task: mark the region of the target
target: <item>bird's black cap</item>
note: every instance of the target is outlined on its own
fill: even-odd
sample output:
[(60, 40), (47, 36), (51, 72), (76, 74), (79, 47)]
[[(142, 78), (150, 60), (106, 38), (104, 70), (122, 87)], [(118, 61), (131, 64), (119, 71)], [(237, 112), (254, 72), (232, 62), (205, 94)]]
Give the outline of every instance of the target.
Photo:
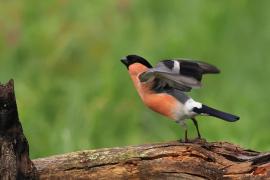
[(140, 63), (144, 65), (149, 68), (152, 68), (152, 65), (145, 59), (144, 58), (137, 55), (129, 55), (121, 59), (121, 62), (125, 65), (126, 65), (127, 68), (129, 68), (129, 66), (135, 63)]

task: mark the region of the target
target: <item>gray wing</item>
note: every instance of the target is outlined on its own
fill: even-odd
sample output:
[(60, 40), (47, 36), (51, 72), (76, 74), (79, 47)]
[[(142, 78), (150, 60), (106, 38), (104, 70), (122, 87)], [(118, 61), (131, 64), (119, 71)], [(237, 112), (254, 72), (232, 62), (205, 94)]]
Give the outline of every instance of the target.
[(182, 91), (188, 92), (189, 91), (193, 88), (200, 88), (202, 84), (201, 83), (202, 78), (203, 74), (212, 74), (221, 72), (214, 66), (200, 61), (192, 60), (180, 59), (178, 60), (164, 60), (158, 63), (156, 67), (155, 68), (151, 68), (147, 71), (139, 76), (139, 77), (142, 83), (143, 82), (150, 80), (154, 80), (159, 83), (157, 85), (161, 88), (167, 86), (178, 89)]

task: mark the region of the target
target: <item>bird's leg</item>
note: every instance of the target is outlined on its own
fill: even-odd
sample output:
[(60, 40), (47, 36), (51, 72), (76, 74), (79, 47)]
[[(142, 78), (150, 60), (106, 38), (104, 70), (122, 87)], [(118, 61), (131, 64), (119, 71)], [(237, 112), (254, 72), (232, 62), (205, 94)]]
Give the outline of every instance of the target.
[[(184, 142), (189, 142), (188, 137), (187, 126), (185, 122), (183, 121), (177, 121), (178, 125), (179, 124), (184, 128), (185, 132), (185, 138)], [(180, 137), (180, 141), (183, 141), (181, 139)]]
[(198, 126), (197, 120), (195, 118), (191, 118), (196, 128), (198, 136), (198, 139), (201, 139), (201, 137)]
[(185, 142), (188, 142), (188, 136), (187, 129), (185, 129)]

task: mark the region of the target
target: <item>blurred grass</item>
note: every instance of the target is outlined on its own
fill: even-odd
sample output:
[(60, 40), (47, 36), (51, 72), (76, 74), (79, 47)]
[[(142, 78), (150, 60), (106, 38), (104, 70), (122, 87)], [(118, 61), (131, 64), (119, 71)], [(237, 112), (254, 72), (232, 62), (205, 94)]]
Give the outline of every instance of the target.
[[(270, 74), (269, 50), (270, 44), (270, 13), (268, 9), (270, 2), (265, 0), (259, 1), (216, 1), (212, 0), (202, 1), (197, 0), (183, 1), (174, 0), (168, 1), (133, 1), (127, 0), (105, 1), (72, 1), (66, 0), (50, 1), (36, 1), (32, 0), (22, 1), (3, 1), (0, 4), (0, 82), (5, 82), (10, 78), (14, 78), (20, 118), (26, 135), (30, 144), (30, 151), (32, 158), (76, 150), (137, 144), (178, 139), (183, 134), (183, 130), (174, 123), (144, 107), (136, 92), (124, 66), (119, 62), (120, 58), (128, 54), (140, 54), (154, 64), (160, 59), (180, 57), (199, 59), (215, 64), (223, 71), (219, 76), (209, 76), (204, 79), (204, 88), (191, 93), (195, 99), (217, 108), (240, 115), (242, 119), (236, 123), (228, 123), (211, 118), (201, 117), (199, 121), (202, 136), (211, 141), (219, 140), (230, 141), (251, 149), (262, 150), (270, 150), (269, 121), (270, 84), (268, 79)], [(195, 136), (194, 126), (188, 123), (191, 134)]]

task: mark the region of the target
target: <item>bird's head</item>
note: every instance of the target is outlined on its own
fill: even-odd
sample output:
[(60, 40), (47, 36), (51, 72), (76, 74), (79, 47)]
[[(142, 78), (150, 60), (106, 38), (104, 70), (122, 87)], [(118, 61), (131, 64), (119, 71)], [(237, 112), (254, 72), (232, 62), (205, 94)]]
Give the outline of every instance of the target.
[(128, 69), (131, 74), (136, 74), (141, 73), (145, 71), (149, 68), (152, 68), (152, 65), (145, 59), (144, 58), (137, 55), (129, 55), (121, 59), (121, 61)]
[(142, 64), (143, 65), (147, 67), (148, 68), (152, 68), (151, 64), (145, 59), (144, 58), (137, 55), (129, 55), (121, 59), (121, 62), (129, 69), (130, 66), (136, 63)]

